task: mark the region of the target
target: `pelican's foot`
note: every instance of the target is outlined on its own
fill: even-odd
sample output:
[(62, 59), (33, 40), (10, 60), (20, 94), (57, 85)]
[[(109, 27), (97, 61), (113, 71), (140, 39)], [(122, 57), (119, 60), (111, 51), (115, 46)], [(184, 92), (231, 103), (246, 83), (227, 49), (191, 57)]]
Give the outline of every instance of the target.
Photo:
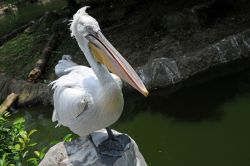
[(109, 137), (101, 143), (98, 146), (96, 150), (102, 162), (108, 165), (112, 165), (117, 159), (121, 157), (126, 149), (127, 145), (132, 142), (131, 141), (130, 138), (126, 135), (124, 134), (115, 136), (109, 128), (107, 128), (107, 130)]
[(91, 134), (90, 133), (88, 137), (87, 137), (92, 144), (95, 149), (98, 154), (99, 152), (98, 147), (96, 146), (94, 142)]
[(122, 156), (123, 153), (125, 149), (127, 144), (130, 143), (130, 138), (127, 136), (123, 134), (121, 135), (115, 136), (112, 138), (110, 138), (110, 137), (105, 140), (100, 144), (99, 144), (98, 148), (99, 154), (106, 156), (114, 157), (118, 157)]
[(108, 138), (102, 142), (97, 146), (95, 144), (93, 140), (91, 135), (88, 136), (88, 138), (92, 144), (95, 149), (100, 160), (103, 164), (107, 165), (111, 165), (118, 159), (123, 156), (125, 151), (126, 151), (129, 146), (128, 146), (131, 142), (130, 138), (126, 135), (125, 134), (117, 135), (116, 136), (112, 133), (111, 129), (107, 128)]

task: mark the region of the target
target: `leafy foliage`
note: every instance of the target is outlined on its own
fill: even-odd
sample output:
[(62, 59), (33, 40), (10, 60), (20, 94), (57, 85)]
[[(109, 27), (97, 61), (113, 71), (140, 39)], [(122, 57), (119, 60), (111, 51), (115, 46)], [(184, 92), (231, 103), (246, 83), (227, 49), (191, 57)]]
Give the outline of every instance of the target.
[(42, 152), (36, 151), (34, 151), (34, 153), (35, 157), (28, 159), (27, 160), (27, 156), (29, 152), (30, 147), (34, 147), (37, 143), (32, 143), (31, 138), (31, 137), (37, 130), (34, 129), (28, 132), (24, 129), (25, 118), (20, 118), (16, 120), (13, 122), (8, 119), (9, 115), (8, 113), (0, 117), (0, 166), (20, 166), (24, 163), (28, 162), (34, 165), (38, 165), (38, 164), (44, 156), (45, 154), (46, 148), (40, 151)]
[(39, 163), (44, 157), (48, 148), (46, 147), (45, 147), (40, 151), (34, 151), (34, 153), (35, 157), (32, 157), (27, 160), (27, 162), (28, 162), (34, 165), (38, 165)]
[(67, 134), (63, 139), (64, 142), (68, 142), (72, 141), (72, 136), (74, 135), (70, 134)]

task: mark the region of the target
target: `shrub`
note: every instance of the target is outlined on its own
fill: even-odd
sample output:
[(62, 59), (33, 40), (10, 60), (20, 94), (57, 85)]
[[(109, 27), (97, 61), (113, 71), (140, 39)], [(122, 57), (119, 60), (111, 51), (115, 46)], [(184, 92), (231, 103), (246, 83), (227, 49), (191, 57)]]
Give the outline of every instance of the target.
[(34, 129), (30, 131), (26, 131), (24, 127), (25, 119), (23, 118), (16, 119), (15, 121), (10, 121), (8, 117), (9, 117), (9, 114), (4, 114), (6, 115), (0, 116), (0, 166), (20, 166), (28, 162), (33, 165), (37, 165), (44, 156), (45, 152), (45, 147), (41, 152), (37, 151), (34, 151), (34, 155), (36, 156), (29, 159), (27, 159), (27, 155), (29, 152), (30, 148), (36, 145), (38, 143), (32, 143), (31, 138), (32, 134), (38, 130)]

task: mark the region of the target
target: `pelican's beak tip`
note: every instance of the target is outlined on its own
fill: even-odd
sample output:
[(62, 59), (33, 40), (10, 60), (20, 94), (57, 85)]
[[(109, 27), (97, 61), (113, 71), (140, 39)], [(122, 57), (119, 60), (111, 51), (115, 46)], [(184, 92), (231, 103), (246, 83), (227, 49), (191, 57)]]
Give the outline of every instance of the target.
[(144, 91), (143, 89), (143, 94), (146, 98), (149, 94), (149, 93), (147, 89), (146, 89)]

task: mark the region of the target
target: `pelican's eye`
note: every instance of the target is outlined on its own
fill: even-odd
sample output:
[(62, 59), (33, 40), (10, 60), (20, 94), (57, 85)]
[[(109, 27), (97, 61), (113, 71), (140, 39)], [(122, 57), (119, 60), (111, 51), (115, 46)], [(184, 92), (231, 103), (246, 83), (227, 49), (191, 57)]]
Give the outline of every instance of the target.
[(95, 30), (93, 26), (87, 25), (85, 28), (85, 29), (88, 33), (89, 34), (95, 35), (96, 34)]
[(90, 34), (94, 34), (95, 33), (93, 27), (90, 25), (82, 24), (78, 24), (78, 32), (82, 33), (84, 37), (85, 37)]
[(93, 31), (92, 27), (88, 25), (85, 26), (86, 31), (90, 32)]

